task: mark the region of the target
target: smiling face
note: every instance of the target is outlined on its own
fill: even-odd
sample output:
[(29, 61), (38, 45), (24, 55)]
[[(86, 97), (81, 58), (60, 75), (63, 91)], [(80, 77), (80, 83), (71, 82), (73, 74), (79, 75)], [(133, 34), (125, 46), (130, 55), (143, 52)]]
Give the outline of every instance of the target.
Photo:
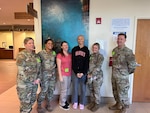
[(32, 39), (28, 39), (30, 40), (26, 41), (26, 43), (24, 43), (25, 48), (29, 51), (33, 51), (35, 49), (34, 40)]
[(79, 36), (78, 39), (78, 44), (80, 45), (84, 45), (84, 37), (83, 36)]
[(47, 41), (47, 43), (45, 45), (45, 49), (48, 50), (52, 50), (53, 48), (53, 42), (51, 40)]
[(62, 50), (67, 52), (68, 50), (68, 44), (65, 42), (63, 42), (61, 46)]
[(93, 53), (98, 53), (99, 52), (99, 48), (98, 45), (93, 45), (92, 48)]
[(125, 45), (126, 39), (124, 35), (119, 35), (117, 39), (117, 43), (119, 48), (123, 47)]

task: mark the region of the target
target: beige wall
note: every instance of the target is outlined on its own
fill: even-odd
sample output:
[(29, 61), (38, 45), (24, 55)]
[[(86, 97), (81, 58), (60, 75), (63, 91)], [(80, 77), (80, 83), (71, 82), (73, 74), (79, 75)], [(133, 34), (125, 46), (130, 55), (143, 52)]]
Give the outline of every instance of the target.
[(7, 44), (6, 49), (10, 48), (9, 47), (9, 46), (13, 46), (13, 37), (12, 32), (0, 32), (0, 48), (4, 47), (3, 46), (2, 43), (5, 42), (6, 42), (6, 46)]
[(29, 31), (27, 32), (19, 32), (15, 31), (14, 33), (13, 31), (14, 41), (14, 58), (15, 60), (19, 51), (19, 48), (24, 48), (24, 46), (23, 42), (26, 37), (33, 37), (31, 38), (35, 39), (35, 35), (34, 32)]
[[(135, 50), (136, 38), (136, 31), (137, 19), (145, 18), (146, 19), (150, 19), (150, 15), (149, 10), (150, 12), (150, 5), (149, 7), (150, 1), (150, 0), (109, 0), (109, 3), (108, 0), (91, 0), (90, 5), (90, 15), (89, 38), (89, 46), (91, 47), (92, 44), (97, 41), (102, 40), (106, 43), (105, 47), (104, 48), (106, 54), (102, 69), (103, 69), (104, 75), (104, 82), (101, 89), (101, 95), (107, 97), (113, 97), (112, 93), (111, 78), (112, 71), (111, 67), (108, 66), (109, 60), (110, 55), (111, 57), (111, 53), (112, 49), (116, 46), (116, 41), (113, 40), (113, 37), (111, 28), (112, 26), (111, 25), (112, 19), (117, 18), (126, 18), (130, 19), (130, 27), (128, 31), (126, 32), (127, 34), (127, 38), (126, 45), (134, 51)], [(132, 90), (134, 75), (133, 77), (133, 74), (129, 76), (130, 78), (130, 87), (129, 94), (130, 104), (132, 101)], [(102, 24), (97, 25), (96, 23), (95, 25), (95, 21), (97, 17), (103, 18), (102, 19)]]
[(32, 37), (35, 41), (35, 33), (32, 31), (21, 31), (23, 32), (18, 31), (17, 33), (17, 31), (11, 32), (13, 31), (10, 31), (6, 32), (0, 32), (0, 49), (2, 46), (2, 42), (6, 42), (7, 46), (6, 49), (9, 49), (9, 46), (13, 46), (14, 48), (14, 50), (13, 55), (15, 60), (16, 58), (16, 57), (19, 51), (19, 48), (24, 48), (24, 46), (23, 42), (25, 37)]
[[(136, 23), (138, 18), (149, 18), (150, 20), (150, 15), (149, 10), (150, 12), (150, 5), (149, 7), (150, 1), (150, 0), (90, 0), (90, 9), (89, 28), (89, 49), (90, 49), (92, 44), (97, 41), (103, 41), (105, 44), (104, 48), (105, 54), (105, 58), (102, 69), (103, 69), (104, 75), (104, 80), (103, 84), (101, 88), (101, 96), (106, 97), (113, 97), (112, 91), (111, 80), (111, 67), (108, 66), (109, 60), (110, 55), (111, 57), (111, 52), (114, 47), (116, 46), (116, 42), (113, 40), (112, 36), (111, 26), (111, 22), (113, 18), (129, 18), (131, 23), (130, 24), (130, 28), (128, 32), (127, 31), (127, 36), (128, 36), (126, 45), (134, 51), (135, 50), (136, 30)], [(41, 39), (42, 34), (41, 33), (41, 0), (33, 0), (34, 2), (34, 7), (38, 12), (38, 18), (39, 19), (35, 18), (35, 28), (36, 40), (38, 40), (36, 43), (36, 45), (41, 45), (42, 44)], [(133, 75), (131, 75), (130, 78), (130, 85), (131, 87), (129, 93), (130, 102), (132, 102), (132, 93)], [(102, 20), (102, 24), (95, 24), (96, 20), (99, 16)], [(39, 46), (38, 51), (41, 50), (40, 46)], [(55, 92), (57, 95), (57, 88)]]

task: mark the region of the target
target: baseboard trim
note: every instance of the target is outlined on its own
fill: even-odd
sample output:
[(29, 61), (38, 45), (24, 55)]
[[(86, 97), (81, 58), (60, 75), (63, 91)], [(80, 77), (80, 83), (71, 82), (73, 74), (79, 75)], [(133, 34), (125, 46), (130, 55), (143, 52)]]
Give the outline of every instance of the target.
[[(101, 97), (101, 103), (104, 104), (115, 103), (115, 101), (113, 97)], [(59, 95), (54, 95), (53, 100), (58, 101), (59, 101)], [(86, 103), (87, 105), (90, 101), (90, 96), (86, 96)], [(71, 95), (68, 95), (68, 99), (67, 99), (70, 104), (71, 102)], [(79, 98), (80, 98), (80, 97), (79, 96)]]

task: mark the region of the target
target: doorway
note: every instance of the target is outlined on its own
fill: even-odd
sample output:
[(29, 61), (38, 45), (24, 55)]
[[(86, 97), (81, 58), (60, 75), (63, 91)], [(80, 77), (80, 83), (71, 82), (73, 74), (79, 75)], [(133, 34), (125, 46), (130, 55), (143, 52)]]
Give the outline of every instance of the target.
[(149, 67), (150, 63), (150, 19), (138, 19), (137, 21), (136, 44), (135, 54), (137, 62), (142, 65), (140, 66), (142, 67), (137, 67), (137, 68), (134, 74), (133, 91), (133, 101), (136, 102), (150, 102), (150, 71)]

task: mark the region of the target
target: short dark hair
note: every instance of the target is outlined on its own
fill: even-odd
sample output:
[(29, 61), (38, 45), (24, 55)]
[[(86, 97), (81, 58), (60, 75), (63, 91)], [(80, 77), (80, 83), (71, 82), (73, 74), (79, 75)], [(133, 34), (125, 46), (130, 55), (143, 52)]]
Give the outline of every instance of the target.
[[(61, 48), (60, 54), (63, 56), (65, 56), (64, 52), (63, 54), (63, 49)], [(62, 41), (61, 43), (61, 47), (64, 43), (68, 44), (68, 42), (66, 41)]]
[(94, 45), (98, 46), (99, 50), (100, 48), (100, 44), (96, 42), (96, 43), (93, 44), (94, 47)]
[(53, 45), (54, 43), (55, 42), (51, 39), (46, 39), (44, 43), (45, 44), (47, 44), (49, 40), (50, 41), (51, 41)]
[(123, 35), (125, 38), (126, 40), (127, 36), (125, 33), (120, 33), (119, 32), (118, 37), (121, 35)]

